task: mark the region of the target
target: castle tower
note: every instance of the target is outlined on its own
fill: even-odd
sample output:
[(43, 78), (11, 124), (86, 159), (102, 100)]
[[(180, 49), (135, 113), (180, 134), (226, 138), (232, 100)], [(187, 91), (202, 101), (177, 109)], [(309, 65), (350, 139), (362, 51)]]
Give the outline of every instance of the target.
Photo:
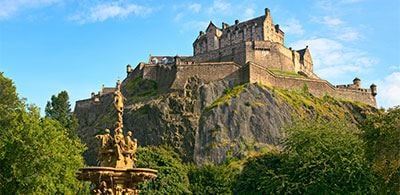
[(356, 77), (353, 81), (353, 86), (356, 88), (361, 88), (361, 80), (360, 79)]

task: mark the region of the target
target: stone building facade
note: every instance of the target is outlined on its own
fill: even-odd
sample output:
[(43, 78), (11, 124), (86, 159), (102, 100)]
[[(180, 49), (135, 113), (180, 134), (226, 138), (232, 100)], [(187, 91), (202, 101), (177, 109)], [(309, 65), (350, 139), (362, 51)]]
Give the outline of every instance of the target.
[(139, 77), (156, 81), (162, 90), (183, 90), (187, 81), (192, 77), (197, 77), (205, 82), (209, 82), (223, 79), (236, 84), (248, 82), (258, 82), (285, 89), (300, 89), (306, 84), (311, 94), (322, 97), (327, 94), (338, 98), (362, 102), (376, 107), (376, 85), (373, 84), (367, 89), (361, 87), (361, 79), (355, 78), (352, 84), (335, 86), (325, 80), (319, 78), (313, 71), (313, 61), (308, 46), (300, 50), (284, 47), (284, 33), (280, 28), (278, 24), (274, 24), (268, 7), (262, 16), (243, 22), (236, 20), (233, 26), (223, 22), (221, 29), (211, 22), (205, 31), (201, 31), (193, 44), (193, 56), (150, 56), (147, 63), (139, 63), (134, 69), (128, 64), (127, 69), (128, 76), (123, 83)]

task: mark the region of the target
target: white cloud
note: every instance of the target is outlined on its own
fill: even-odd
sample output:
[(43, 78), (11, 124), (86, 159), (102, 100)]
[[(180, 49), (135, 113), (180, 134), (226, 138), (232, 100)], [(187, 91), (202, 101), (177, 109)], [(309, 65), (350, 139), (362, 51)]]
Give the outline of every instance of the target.
[(243, 19), (245, 20), (249, 19), (254, 18), (255, 11), (253, 10), (255, 9), (248, 7), (250, 8), (247, 8), (245, 9)]
[(73, 21), (75, 21), (81, 24), (92, 22), (102, 22), (108, 19), (113, 18), (125, 18), (129, 16), (129, 15), (144, 16), (150, 13), (152, 10), (151, 8), (138, 5), (134, 4), (123, 4), (118, 2), (116, 3), (109, 3), (99, 4), (89, 8), (88, 10), (84, 10), (68, 18)]
[(379, 101), (381, 105), (380, 106), (387, 108), (400, 105), (400, 72), (393, 72), (382, 80), (377, 82), (378, 93), (377, 98)]
[(202, 6), (200, 5), (202, 4), (194, 3), (192, 4), (191, 4), (188, 6), (189, 10), (190, 10), (195, 13), (199, 13), (201, 9)]
[(284, 23), (282, 27), (283, 30), (286, 34), (301, 35), (304, 33), (304, 30), (301, 24), (298, 19), (291, 18)]
[(205, 21), (202, 21), (193, 20), (183, 23), (183, 27), (182, 30), (181, 28), (182, 32), (190, 30), (196, 30), (198, 31), (206, 29), (207, 25), (208, 27), (209, 22)]
[(333, 79), (338, 78), (349, 73), (356, 74), (364, 73), (370, 71), (373, 65), (377, 63), (375, 59), (370, 57), (367, 53), (356, 49), (343, 46), (340, 42), (331, 39), (325, 38), (313, 38), (315, 39), (301, 40), (291, 44), (293, 48), (298, 49), (304, 48), (308, 44), (314, 62), (315, 72), (323, 78), (328, 79)]
[(345, 4), (349, 4), (358, 3), (363, 1), (365, 0), (341, 0), (340, 3)]
[(212, 5), (208, 10), (209, 13), (214, 14), (218, 14), (225, 13), (229, 11), (230, 13), (232, 7), (230, 3), (228, 1), (224, 0), (214, 0)]
[(335, 27), (340, 25), (343, 24), (343, 21), (339, 18), (334, 17), (330, 16), (324, 16), (322, 19), (321, 23), (322, 23), (330, 27)]
[(348, 27), (346, 28), (341, 29), (343, 30), (336, 32), (340, 34), (339, 35), (338, 38), (343, 41), (355, 41), (360, 39), (361, 37), (361, 35), (359, 31), (353, 28)]
[(19, 12), (22, 10), (32, 8), (38, 8), (52, 5), (61, 2), (61, 0), (0, 0), (0, 20), (5, 20), (10, 18), (14, 16)]
[(389, 69), (394, 70), (400, 70), (400, 65), (395, 66), (397, 65), (393, 65), (389, 67)]

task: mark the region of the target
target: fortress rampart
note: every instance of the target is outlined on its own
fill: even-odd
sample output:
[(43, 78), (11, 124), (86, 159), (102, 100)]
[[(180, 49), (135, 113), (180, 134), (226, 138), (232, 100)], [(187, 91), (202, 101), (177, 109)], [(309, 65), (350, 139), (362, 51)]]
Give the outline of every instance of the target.
[(319, 97), (323, 97), (325, 95), (329, 95), (333, 97), (352, 101), (356, 101), (368, 104), (369, 105), (374, 106), (376, 105), (376, 101), (372, 93), (373, 91), (370, 89), (356, 88), (342, 88), (336, 87), (329, 83), (328, 81), (319, 79), (299, 78), (288, 77), (275, 75), (273, 72), (262, 66), (250, 62), (247, 67), (249, 72), (249, 82), (259, 82), (267, 85), (289, 90), (297, 89), (301, 89), (305, 85), (307, 85), (309, 92), (315, 96)]
[[(127, 70), (128, 75), (122, 84), (139, 77), (145, 79), (156, 81), (160, 90), (166, 91), (171, 90), (183, 90), (188, 80), (192, 77), (197, 77), (205, 83), (223, 79), (227, 80), (236, 84), (248, 82), (259, 82), (284, 89), (300, 89), (306, 84), (310, 93), (318, 97), (329, 95), (337, 98), (357, 101), (376, 106), (375, 97), (377, 93), (376, 85), (372, 84), (369, 89), (361, 88), (361, 79), (355, 78), (352, 84), (334, 86), (327, 81), (319, 78), (313, 71), (313, 61), (308, 46), (300, 50), (284, 47), (284, 33), (277, 24), (273, 24), (269, 9), (265, 9), (265, 15), (243, 22), (236, 21), (232, 26), (222, 22), (222, 28), (218, 28), (211, 21), (205, 32), (201, 31), (193, 44), (193, 50), (194, 56), (150, 56), (147, 63), (139, 63), (134, 70), (129, 64)], [(113, 89), (104, 87), (98, 94), (92, 93), (92, 97), (89, 101), (99, 102), (102, 96), (109, 93)], [(85, 100), (76, 102), (82, 105), (90, 104)]]

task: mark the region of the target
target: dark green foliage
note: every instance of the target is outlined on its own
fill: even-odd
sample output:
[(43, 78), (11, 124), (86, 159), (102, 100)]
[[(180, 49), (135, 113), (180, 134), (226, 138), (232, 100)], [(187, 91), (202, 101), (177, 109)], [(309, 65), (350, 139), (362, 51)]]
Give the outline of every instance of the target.
[(10, 110), (17, 108), (20, 103), (20, 102), (17, 95), (15, 87), (10, 79), (9, 79), (5, 77), (4, 76), (2, 72), (0, 72), (0, 110), (2, 114), (4, 110), (5, 111)]
[(141, 194), (189, 194), (189, 181), (187, 175), (187, 168), (182, 162), (178, 154), (173, 151), (171, 147), (164, 146), (158, 147), (151, 146), (147, 147), (139, 147), (137, 153), (137, 167), (143, 167), (155, 169), (159, 172), (155, 181), (148, 182), (141, 186)]
[(65, 91), (61, 91), (58, 95), (54, 95), (51, 97), (51, 101), (48, 101), (45, 110), (46, 117), (48, 117), (58, 121), (61, 125), (67, 129), (69, 134), (71, 137), (75, 136), (75, 133), (78, 126), (78, 122), (76, 118), (72, 112), (70, 106), (68, 93)]
[(201, 167), (192, 166), (189, 172), (190, 189), (193, 194), (232, 194), (232, 191), (236, 175), (237, 175), (240, 170), (226, 164), (221, 165), (205, 165)]
[(84, 147), (77, 138), (69, 138), (64, 127), (57, 121), (47, 118), (41, 118), (38, 109), (33, 106), (26, 108), (24, 104), (16, 95), (15, 88), (10, 80), (0, 75), (1, 96), (0, 105), (1, 112), (0, 121), (0, 194), (75, 194), (82, 187), (82, 183), (75, 179), (75, 173), (78, 168), (83, 166), (83, 160), (81, 155), (84, 150)]
[(380, 192), (386, 194), (395, 192), (400, 193), (400, 106), (389, 109), (387, 112), (377, 113), (367, 118), (361, 126), (363, 138), (366, 143), (366, 153), (374, 171), (378, 177)]
[(287, 138), (284, 143), (285, 147), (282, 153), (274, 154), (268, 154), (249, 161), (246, 165), (242, 173), (238, 178), (238, 182), (235, 189), (237, 193), (272, 194), (279, 193), (312, 194), (333, 194), (356, 193), (365, 194), (374, 192), (374, 178), (372, 173), (365, 158), (364, 152), (363, 143), (356, 133), (357, 128), (342, 121), (321, 122), (311, 121), (305, 121), (296, 123), (286, 130), (287, 134)]

